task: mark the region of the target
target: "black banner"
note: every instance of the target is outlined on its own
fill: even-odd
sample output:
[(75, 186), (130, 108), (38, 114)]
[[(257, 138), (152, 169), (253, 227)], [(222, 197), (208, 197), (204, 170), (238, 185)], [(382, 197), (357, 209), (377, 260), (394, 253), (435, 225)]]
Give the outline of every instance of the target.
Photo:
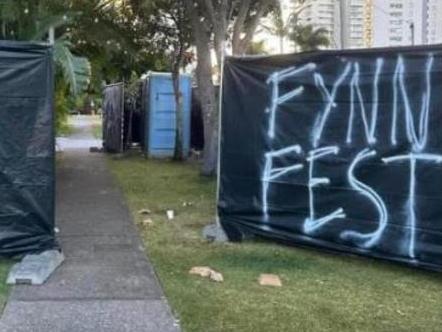
[(239, 240), (246, 233), (258, 234), (280, 240), (382, 258), (434, 269), (442, 269), (442, 46), (405, 48), (315, 52), (282, 56), (250, 58), (227, 58), (224, 70), (223, 87), (219, 200), (218, 206), (221, 223), (232, 240)]
[(54, 141), (52, 48), (46, 45), (1, 41), (0, 46), (0, 186), (0, 254), (7, 256), (42, 251), (56, 247), (54, 235), (54, 212), (55, 156)]
[(103, 146), (105, 151), (111, 153), (121, 153), (124, 149), (124, 84), (122, 83), (115, 84), (106, 86), (103, 90)]

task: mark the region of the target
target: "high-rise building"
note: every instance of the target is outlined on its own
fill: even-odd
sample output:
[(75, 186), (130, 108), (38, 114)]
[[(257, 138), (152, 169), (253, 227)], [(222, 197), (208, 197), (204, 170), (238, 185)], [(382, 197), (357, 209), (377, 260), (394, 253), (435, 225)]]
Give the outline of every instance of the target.
[(366, 32), (367, 8), (367, 0), (306, 0), (305, 5), (305, 9), (301, 12), (299, 24), (311, 24), (317, 28), (323, 28), (329, 31), (330, 45), (333, 48), (358, 48), (366, 46), (365, 38)]
[(431, 44), (442, 42), (442, 0), (372, 0), (373, 22), (373, 37), (371, 45), (375, 47), (384, 46), (393, 46)]
[(312, 25), (316, 28), (322, 28), (328, 31), (330, 42), (330, 46), (333, 48), (339, 47), (340, 41), (340, 36), (339, 29), (340, 23), (338, 14), (336, 15), (339, 10), (339, 3), (334, 0), (306, 0), (303, 9), (300, 14), (298, 23), (302, 25)]
[[(300, 13), (298, 23), (303, 25), (310, 24), (317, 28), (325, 28), (328, 32), (330, 43), (330, 48), (343, 48), (380, 47), (442, 43), (442, 0), (304, 0), (304, 8)], [(299, 5), (298, 0), (280, 0), (284, 23)], [(263, 36), (273, 53), (280, 50), (279, 43), (270, 35)], [(285, 37), (284, 42), (284, 51), (294, 51), (294, 44)]]
[(373, 1), (375, 0), (366, 0), (364, 4), (364, 27), (363, 32), (364, 30), (363, 41), (364, 47), (371, 47), (371, 46), (373, 42), (373, 33), (374, 35), (373, 26), (374, 15), (373, 8)]
[(345, 33), (341, 35), (344, 41), (343, 46), (346, 48), (361, 48), (365, 46), (365, 42), (364, 38), (365, 36), (366, 4), (366, 0), (345, 0), (347, 1), (340, 0), (343, 1), (339, 11), (345, 11), (344, 15), (340, 14), (342, 19), (341, 26), (344, 25), (348, 28), (341, 28)]
[(295, 1), (291, 0), (280, 0), (280, 4), (281, 8), (282, 18), (284, 22), (287, 22), (289, 18), (296, 9), (297, 8), (297, 4)]
[(423, 30), (424, 36), (423, 40), (425, 44), (431, 44), (442, 43), (442, 0), (424, 0), (425, 4), (423, 14)]
[(372, 46), (380, 47), (381, 46), (394, 46), (418, 44), (422, 44), (423, 40), (422, 18), (424, 10), (423, 5), (426, 0), (374, 0), (372, 3), (373, 17), (373, 33)]

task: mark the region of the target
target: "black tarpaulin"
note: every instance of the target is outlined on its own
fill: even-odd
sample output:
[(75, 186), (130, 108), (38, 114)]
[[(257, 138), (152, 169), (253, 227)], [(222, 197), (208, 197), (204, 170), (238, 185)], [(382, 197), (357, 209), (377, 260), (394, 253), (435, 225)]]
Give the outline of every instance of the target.
[(111, 153), (121, 153), (124, 149), (124, 84), (122, 83), (115, 84), (106, 86), (103, 91), (103, 146), (105, 151)]
[(317, 52), (269, 57), (241, 58), (226, 58), (223, 82), (219, 199), (218, 204), (220, 220), (231, 239), (240, 240), (248, 232), (295, 244), (302, 244), (396, 261), (433, 269), (442, 269), (442, 99), (442, 46)]
[(54, 149), (52, 49), (48, 46), (36, 44), (0, 41), (0, 212), (0, 255), (11, 255), (42, 251), (56, 247), (54, 236)]
[(143, 81), (139, 80), (136, 84), (136, 88), (132, 87), (131, 91), (125, 93), (124, 114), (125, 112), (124, 121), (124, 144), (126, 150), (132, 146), (130, 145), (137, 144), (142, 145), (144, 138), (144, 133), (145, 129), (144, 126), (143, 103)]

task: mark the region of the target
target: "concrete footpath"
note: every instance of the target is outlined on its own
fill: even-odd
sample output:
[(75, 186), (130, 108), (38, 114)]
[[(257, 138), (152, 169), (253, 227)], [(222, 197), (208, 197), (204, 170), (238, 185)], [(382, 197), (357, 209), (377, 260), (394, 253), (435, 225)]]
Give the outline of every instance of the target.
[(57, 179), (57, 204), (56, 223), (60, 231), (59, 238), (66, 260), (43, 286), (14, 286), (0, 322), (0, 331), (5, 332), (66, 332), (96, 331), (117, 332), (180, 331), (178, 325), (174, 319), (152, 267), (146, 256), (123, 197), (113, 181), (103, 154), (90, 154), (88, 148), (94, 140), (91, 134), (91, 123), (87, 117), (77, 117), (74, 124), (77, 129), (75, 135), (61, 143), (64, 147), (62, 159), (58, 166)]

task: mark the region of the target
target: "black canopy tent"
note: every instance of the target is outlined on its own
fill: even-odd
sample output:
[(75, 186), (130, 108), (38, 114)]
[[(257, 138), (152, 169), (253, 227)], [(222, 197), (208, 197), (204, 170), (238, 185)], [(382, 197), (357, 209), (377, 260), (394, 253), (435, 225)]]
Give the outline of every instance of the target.
[(55, 161), (53, 103), (53, 78), (52, 47), (41, 44), (1, 41), (0, 48), (0, 122), (0, 254), (7, 256), (43, 251), (57, 247), (54, 235)]
[(376, 257), (432, 269), (442, 269), (442, 112), (442, 46), (436, 46), (315, 52), (267, 57), (226, 58), (223, 79), (219, 192), (218, 210), (221, 223), (231, 240), (241, 240), (247, 232), (286, 242)]

